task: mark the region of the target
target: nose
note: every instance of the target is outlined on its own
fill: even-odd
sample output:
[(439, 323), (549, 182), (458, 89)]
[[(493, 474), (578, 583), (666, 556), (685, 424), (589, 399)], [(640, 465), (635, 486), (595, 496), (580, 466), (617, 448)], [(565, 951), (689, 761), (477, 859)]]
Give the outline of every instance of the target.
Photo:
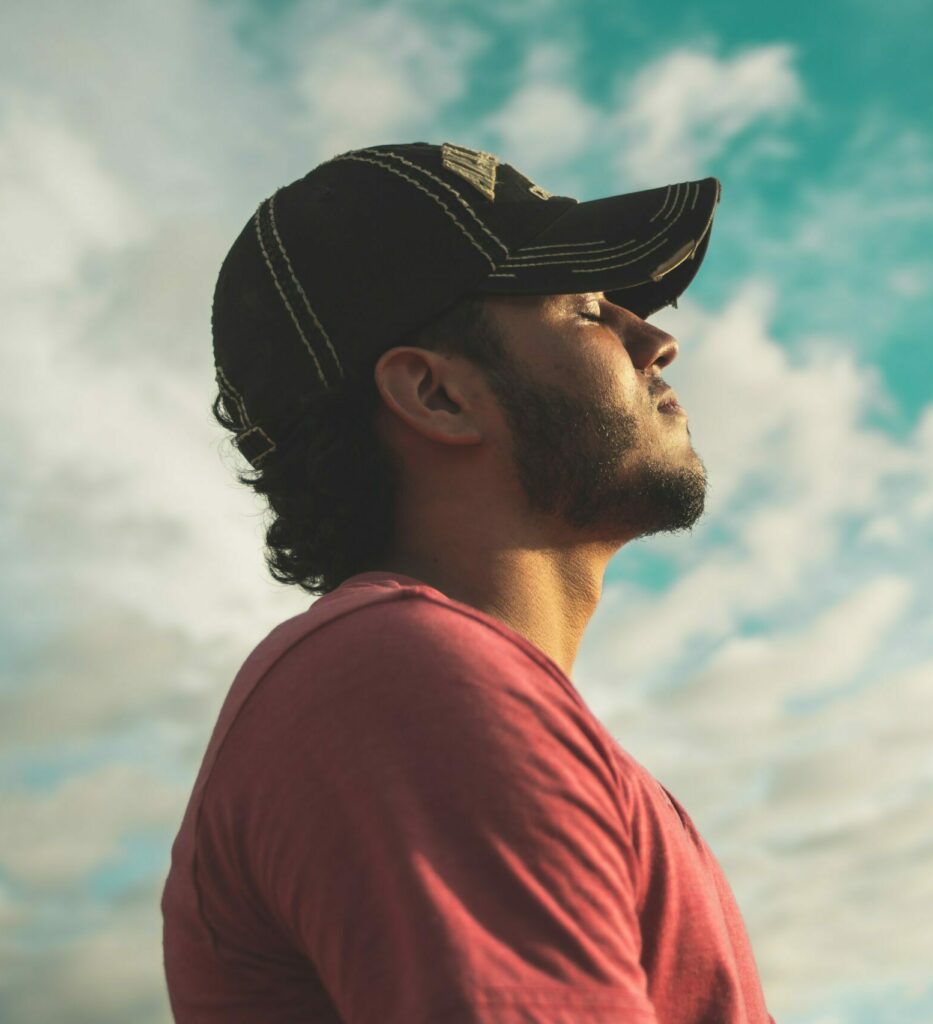
[(655, 325), (649, 323), (636, 314), (621, 307), (616, 307), (616, 313), (625, 321), (619, 324), (621, 337), (635, 368), (643, 371), (656, 366), (657, 374), (676, 359), (679, 351), (679, 345), (675, 338)]
[(635, 369), (643, 371), (653, 367), (658, 368), (658, 374), (676, 359), (680, 347), (677, 343), (677, 339), (632, 313), (633, 324), (627, 333), (625, 343)]

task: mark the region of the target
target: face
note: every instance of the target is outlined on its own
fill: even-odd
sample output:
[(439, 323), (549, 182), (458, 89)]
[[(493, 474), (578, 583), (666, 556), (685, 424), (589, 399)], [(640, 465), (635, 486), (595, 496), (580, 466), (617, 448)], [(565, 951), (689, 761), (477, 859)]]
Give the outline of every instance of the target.
[(575, 295), (535, 297), (487, 296), (487, 312), (502, 334), (510, 361), (500, 370), (487, 373), (487, 382), (499, 402), (512, 435), (514, 463), (520, 483), (532, 511), (599, 539), (627, 539), (690, 528), (704, 511), (706, 469), (691, 444), (686, 414), (658, 411), (666, 385), (659, 372), (676, 357), (677, 343), (671, 336), (632, 313), (607, 301), (601, 292)]

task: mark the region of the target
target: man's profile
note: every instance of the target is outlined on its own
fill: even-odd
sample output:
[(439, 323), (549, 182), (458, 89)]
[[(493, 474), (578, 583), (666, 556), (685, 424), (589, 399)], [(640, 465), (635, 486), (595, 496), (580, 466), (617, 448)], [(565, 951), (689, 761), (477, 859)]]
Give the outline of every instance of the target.
[(721, 184), (712, 177), (588, 202), (552, 195), (496, 156), (446, 142), (378, 145), (338, 155), (263, 201), (234, 243), (217, 278), (212, 320), (218, 391), (213, 410), (256, 473), (239, 477), (268, 499), (267, 561), (273, 577), (318, 597), (308, 610), (278, 625), (252, 651), (229, 688), (175, 842), (162, 900), (165, 967), (173, 1013), (179, 1022), (327, 1022), (331, 1024), (603, 1024), (769, 1024), (768, 1012), (742, 917), (721, 869), (682, 805), (608, 734), (571, 683), (573, 665), (611, 557), (631, 539), (690, 528), (703, 513), (707, 478), (682, 409), (661, 373), (677, 356), (678, 342), (646, 318), (676, 301), (693, 279), (708, 247)]

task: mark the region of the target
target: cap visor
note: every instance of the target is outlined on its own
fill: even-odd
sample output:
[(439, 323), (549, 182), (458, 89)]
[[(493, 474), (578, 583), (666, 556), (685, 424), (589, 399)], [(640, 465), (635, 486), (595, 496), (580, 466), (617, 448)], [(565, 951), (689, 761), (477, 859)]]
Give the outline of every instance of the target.
[(489, 294), (556, 294), (604, 292), (608, 299), (645, 317), (676, 300), (696, 274), (708, 246), (712, 222), (722, 189), (718, 178), (709, 178), (575, 204), (553, 224), (507, 258), (472, 291)]

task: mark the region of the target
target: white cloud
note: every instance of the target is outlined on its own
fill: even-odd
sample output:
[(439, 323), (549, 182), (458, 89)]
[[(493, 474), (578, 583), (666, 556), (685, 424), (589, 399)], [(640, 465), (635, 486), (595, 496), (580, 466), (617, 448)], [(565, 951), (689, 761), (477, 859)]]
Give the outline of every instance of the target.
[[(374, 12), (342, 4), (299, 7), (281, 16), (277, 35), (244, 50), (234, 32), (248, 15), (247, 4), (205, 5), (172, 0), (160, 6), (108, 3), (90, 12), (61, 3), (12, 10), (0, 43), (0, 211), (9, 230), (1, 268), (0, 307), (7, 343), (0, 354), (0, 376), (8, 383), (0, 416), (0, 456), (7, 496), (0, 523), (5, 562), (4, 630), (15, 639), (3, 684), (3, 767), (9, 778), (45, 778), (42, 788), (8, 788), (0, 813), (0, 914), (9, 938), (1, 987), (4, 1019), (167, 1020), (159, 941), (158, 877), (134, 907), (121, 894), (114, 905), (85, 891), (90, 873), (124, 869), (135, 855), (124, 843), (138, 829), (176, 830), (218, 708), (242, 660), (267, 631), (309, 605), (310, 595), (271, 582), (262, 563), (263, 504), (232, 478), (230, 459), (217, 457), (222, 434), (209, 415), (214, 392), (209, 305), (220, 261), (258, 198), (344, 147), (430, 132), (443, 105), (462, 95), (468, 62), (484, 40), (471, 29), (433, 25), (399, 9)], [(30, 955), (58, 925), (77, 938)], [(276, 47), (280, 60), (261, 66)]]
[[(0, 42), (0, 74), (8, 85), (0, 116), (0, 212), (15, 238), (0, 274), (6, 345), (0, 351), (0, 378), (7, 380), (0, 444), (6, 498), (0, 528), (5, 560), (4, 620), (18, 647), (0, 721), (6, 768), (28, 750), (31, 765), (82, 766), (44, 789), (9, 791), (0, 811), (0, 917), (5, 935), (3, 1013), (10, 1019), (166, 1021), (159, 951), (158, 879), (109, 905), (81, 891), (87, 873), (124, 862), (123, 838), (138, 827), (174, 831), (220, 702), (244, 656), (269, 628), (306, 607), (311, 598), (268, 581), (262, 562), (260, 505), (230, 477), (207, 406), (213, 392), (208, 306), (220, 259), (259, 197), (340, 149), (418, 133), (435, 140), (447, 106), (467, 95), (482, 37), (459, 23), (432, 24), (405, 8), (294, 4), (250, 50), (239, 46), (233, 26), (249, 7), (168, 0), (165, 4), (17, 5)], [(865, 414), (884, 398), (876, 371), (853, 355), (846, 331), (813, 333), (799, 355), (775, 341), (776, 285), (752, 276), (720, 311), (706, 312), (687, 301), (656, 318), (684, 342), (670, 376), (690, 413), (691, 432), (711, 472), (709, 512), (693, 539), (658, 537), (648, 543), (679, 565), (679, 580), (659, 597), (611, 582), (583, 647), (577, 675), (604, 721), (680, 796), (713, 843), (741, 900), (773, 1005), (799, 1005), (872, 961), (884, 977), (920, 978), (928, 951), (930, 776), (931, 664), (898, 643), (904, 627), (924, 636), (923, 584), (930, 570), (921, 542), (933, 508), (933, 407), (904, 442), (865, 427)], [(628, 176), (663, 181), (696, 175), (744, 131), (780, 120), (802, 97), (790, 47), (766, 46), (720, 61), (699, 50), (677, 50), (633, 78), (611, 138)], [(507, 156), (551, 189), (581, 151), (598, 154), (593, 107), (574, 78), (573, 52), (533, 44), (513, 96), (476, 134), (497, 132)], [(790, 226), (799, 248), (835, 239), (851, 249), (845, 220), (865, 205), (864, 191), (833, 203), (815, 189), (806, 215), (829, 218), (815, 227)], [(884, 198), (875, 227), (924, 215), (924, 143), (903, 136), (898, 181), (918, 186), (905, 203)], [(31, 955), (15, 939), (46, 926), (66, 917), (75, 939)], [(853, 574), (843, 533), (849, 524), (878, 557)], [(902, 295), (917, 289), (916, 265), (900, 258), (883, 280)], [(808, 717), (790, 715), (785, 700), (804, 694), (828, 702)], [(776, 622), (756, 640), (736, 636), (750, 614)], [(774, 136), (757, 136), (748, 151), (780, 156), (788, 144)], [(856, 149), (877, 149), (877, 132), (869, 125)], [(905, 661), (878, 669), (882, 654), (903, 650)]]
[[(461, 96), (467, 87), (467, 63), (482, 47), (483, 36), (458, 21), (428, 23), (400, 9), (387, 6), (344, 11), (323, 35), (311, 28), (320, 17), (317, 8), (296, 6), (288, 32), (296, 42), (291, 57), (296, 66), (294, 89), (305, 107), (294, 126), (305, 133), (320, 160), (352, 148), (408, 139), (432, 126), (440, 108)], [(431, 137), (424, 141), (446, 141)]]
[(68, 1020), (69, 1024), (97, 1024), (109, 1020), (137, 1024), (170, 1024), (171, 1019), (162, 972), (162, 944), (161, 923), (151, 909), (159, 904), (160, 888), (146, 885), (122, 899), (117, 909), (92, 917), (92, 926), (76, 933), (73, 920), (63, 923), (64, 935), (48, 948), (39, 950), (32, 946), (12, 949), (4, 959), (4, 969), (0, 979), (0, 999), (7, 1022)]
[(0, 859), (4, 872), (15, 881), (34, 889), (68, 886), (80, 881), (89, 871), (115, 858), (119, 839), (134, 828), (153, 826), (171, 827), (185, 806), (186, 794), (178, 786), (168, 784), (153, 773), (120, 763), (110, 763), (95, 771), (69, 778), (51, 792), (43, 794), (30, 790), (8, 792), (0, 808), (0, 833), (5, 837)]
[[(652, 678), (661, 678), (679, 664), (693, 644), (717, 642), (737, 629), (745, 616), (779, 614), (813, 585), (814, 573), (832, 573), (842, 545), (842, 527), (851, 517), (866, 521), (879, 514), (895, 516), (908, 532), (911, 495), (921, 494), (927, 474), (921, 445), (903, 445), (864, 425), (864, 417), (876, 404), (881, 386), (875, 370), (835, 343), (813, 341), (794, 361), (770, 336), (769, 322), (774, 312), (774, 291), (759, 281), (749, 281), (718, 316), (698, 312), (689, 301), (658, 319), (659, 325), (682, 337), (681, 355), (664, 376), (674, 384), (689, 415), (692, 442), (707, 466), (709, 481), (707, 512), (692, 534), (701, 550), (685, 543), (684, 537), (650, 539), (653, 551), (675, 558), (683, 571), (661, 597), (626, 595), (626, 608), (598, 609), (590, 628), (594, 639), (593, 672), (603, 660), (645, 685)], [(904, 501), (891, 510), (889, 492), (894, 483), (906, 488)], [(729, 538), (711, 549), (702, 542), (718, 531)], [(616, 557), (620, 573), (624, 573), (625, 549)]]
[(796, 200), (776, 215), (772, 206), (759, 198), (765, 191), (760, 183), (749, 189), (731, 189), (725, 181), (723, 203), (735, 205), (732, 216), (718, 215), (719, 237), (746, 254), (751, 268), (766, 268), (769, 276), (781, 281), (781, 307), (787, 323), (807, 322), (811, 331), (831, 333), (845, 340), (846, 345), (880, 362), (888, 345), (913, 344), (926, 293), (923, 284), (933, 218), (933, 137), (885, 110), (862, 113), (853, 136), (842, 141), (827, 172), (801, 176), (795, 187)]
[(812, 698), (857, 680), (888, 636), (899, 615), (909, 608), (911, 585), (900, 576), (888, 575), (872, 580), (853, 593), (821, 610), (810, 626), (787, 632), (773, 631), (763, 636), (726, 638), (706, 664), (681, 687), (658, 698), (663, 708), (676, 718), (687, 717), (691, 730), (702, 729), (706, 742), (719, 742), (738, 729), (753, 729), (771, 743), (774, 739), (765, 730), (773, 729), (784, 715), (783, 704), (789, 698)]
[(147, 219), (122, 183), (107, 169), (94, 147), (71, 129), (51, 103), (16, 93), (6, 96), (0, 111), (0, 215), (9, 242), (0, 248), (0, 286), (4, 290), (43, 288), (69, 283), (79, 268), (79, 260), (89, 246), (113, 254), (142, 235)]
[(598, 111), (584, 99), (571, 79), (575, 64), (570, 46), (540, 43), (529, 48), (519, 85), (504, 105), (486, 120), (486, 127), (493, 133), (505, 161), (534, 176), (540, 174), (546, 179), (548, 170), (561, 167), (575, 160), (587, 147), (600, 115)]
[(615, 108), (610, 130), (617, 136), (617, 169), (635, 187), (653, 187), (659, 180), (674, 181), (698, 178), (708, 172), (708, 166), (735, 137), (758, 122), (778, 121), (802, 103), (803, 91), (799, 76), (793, 66), (794, 48), (784, 43), (749, 48), (731, 58), (720, 59), (707, 52), (684, 47), (672, 51), (640, 70), (632, 80), (619, 80), (616, 87)]
[[(931, 558), (929, 512), (933, 458), (933, 406), (926, 408), (913, 433), (901, 442), (865, 424), (869, 412), (885, 405), (883, 386), (875, 368), (834, 336), (813, 336), (792, 352), (771, 336), (778, 310), (772, 286), (751, 278), (717, 314), (701, 311), (688, 299), (657, 321), (681, 340), (680, 359), (665, 372), (689, 412), (692, 441), (708, 466), (711, 501), (692, 538), (652, 538), (646, 543), (680, 567), (675, 582), (655, 596), (625, 581), (626, 548), (615, 559), (599, 606), (581, 648), (574, 679), (616, 739), (660, 778), (685, 805), (723, 865), (743, 910), (774, 1013), (802, 1012), (850, 985), (859, 965), (870, 961), (879, 986), (920, 983), (933, 930), (918, 902), (929, 905), (931, 868), (928, 825), (933, 809), (933, 761), (930, 757), (933, 675), (929, 638)], [(877, 533), (884, 537), (883, 551), (856, 546)]]
[[(746, 49), (731, 58), (718, 58), (703, 48), (680, 47), (641, 68), (633, 77), (617, 76), (608, 102), (596, 103), (586, 96), (578, 74), (578, 46), (572, 35), (558, 43), (540, 39), (528, 45), (516, 86), (502, 105), (482, 123), (491, 146), (552, 191), (581, 196), (595, 180), (594, 167), (609, 167), (629, 191), (657, 186), (658, 182), (691, 179), (718, 172), (713, 163), (742, 132), (749, 136), (732, 169), (737, 176), (753, 166), (771, 167), (797, 153), (794, 142), (764, 129), (782, 123), (791, 113), (808, 109), (800, 79), (793, 65), (796, 51), (786, 43)], [(586, 167), (572, 166), (584, 152), (588, 156)]]

